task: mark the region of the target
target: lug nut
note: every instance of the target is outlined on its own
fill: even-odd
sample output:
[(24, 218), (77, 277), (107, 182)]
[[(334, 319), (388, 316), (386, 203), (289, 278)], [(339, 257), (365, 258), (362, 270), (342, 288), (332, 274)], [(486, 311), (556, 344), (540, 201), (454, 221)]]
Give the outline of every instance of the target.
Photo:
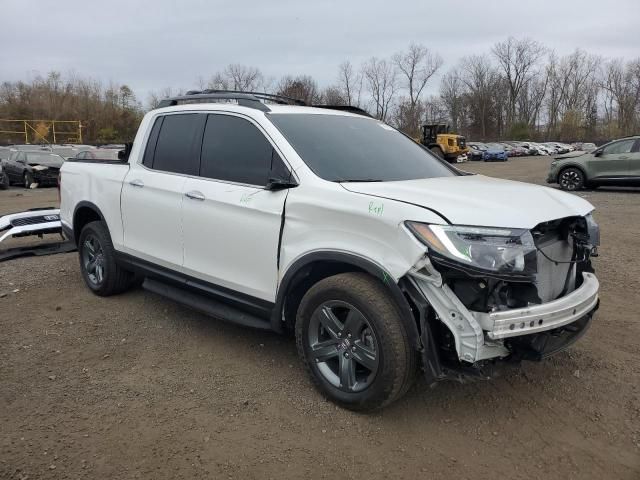
[(344, 354), (344, 357), (348, 359), (350, 356), (348, 352)]
[(356, 347), (354, 346), (351, 348), (352, 352), (355, 352), (356, 351)]
[(340, 332), (338, 332), (337, 336), (340, 337), (342, 336), (342, 333)]
[(353, 336), (349, 333), (347, 336), (347, 338), (351, 338)]

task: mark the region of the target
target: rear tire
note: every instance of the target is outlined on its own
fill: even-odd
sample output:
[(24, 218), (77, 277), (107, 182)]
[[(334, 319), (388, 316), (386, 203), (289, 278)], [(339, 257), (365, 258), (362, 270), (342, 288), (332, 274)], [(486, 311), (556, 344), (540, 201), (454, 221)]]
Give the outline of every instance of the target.
[(417, 358), (394, 300), (380, 281), (365, 273), (344, 273), (324, 279), (310, 288), (303, 298), (298, 310), (295, 330), (298, 352), (315, 385), (323, 395), (343, 407), (354, 410), (374, 410), (385, 406), (401, 397), (411, 386), (415, 379)]
[(116, 263), (115, 250), (113, 246), (107, 226), (103, 221), (95, 221), (87, 224), (82, 229), (79, 237), (78, 248), (81, 272), (87, 287), (99, 296), (108, 296), (123, 292), (133, 286), (135, 282), (139, 280), (133, 273), (125, 270)]

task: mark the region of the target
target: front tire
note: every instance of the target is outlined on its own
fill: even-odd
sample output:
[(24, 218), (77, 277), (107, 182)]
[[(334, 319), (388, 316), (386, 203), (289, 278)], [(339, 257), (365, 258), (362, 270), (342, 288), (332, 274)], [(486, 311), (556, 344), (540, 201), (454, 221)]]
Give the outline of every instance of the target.
[(579, 190), (583, 188), (585, 183), (584, 173), (579, 169), (574, 167), (564, 168), (559, 174), (558, 177), (558, 182), (562, 190), (573, 191)]
[(411, 346), (408, 335), (393, 298), (379, 280), (364, 273), (344, 273), (321, 280), (308, 291), (303, 298), (298, 311), (296, 325), (296, 340), (298, 352), (316, 387), (329, 399), (346, 408), (354, 410), (373, 410), (387, 405), (400, 397), (409, 389), (415, 378), (416, 366), (416, 353)]
[(444, 159), (444, 154), (441, 148), (439, 147), (431, 147), (430, 150), (434, 155), (441, 159)]
[(131, 287), (137, 280), (134, 274), (123, 269), (116, 263), (115, 252), (106, 224), (102, 221), (95, 221), (89, 223), (82, 228), (78, 243), (78, 248), (81, 272), (87, 287), (99, 296), (108, 296), (123, 292)]
[(23, 182), (24, 188), (28, 188), (27, 189), (31, 188), (31, 185), (35, 183), (33, 176), (30, 172), (25, 171), (23, 175)]

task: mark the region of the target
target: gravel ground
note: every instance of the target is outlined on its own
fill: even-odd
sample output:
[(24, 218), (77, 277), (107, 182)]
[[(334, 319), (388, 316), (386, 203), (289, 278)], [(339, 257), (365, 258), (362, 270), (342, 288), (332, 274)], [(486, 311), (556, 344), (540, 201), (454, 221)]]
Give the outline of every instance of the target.
[[(541, 363), (526, 363), (491, 382), (443, 383), (431, 389), (420, 381), (402, 400), (379, 413), (364, 415), (342, 410), (323, 400), (303, 373), (292, 339), (245, 329), (212, 319), (140, 289), (110, 299), (93, 296), (81, 281), (76, 253), (0, 262), (0, 478), (329, 478), (532, 479), (640, 479), (640, 333), (638, 309), (631, 301), (639, 292), (640, 190), (600, 189), (579, 193), (597, 206), (596, 218), (602, 226), (602, 246), (595, 266), (602, 285), (601, 307), (589, 333), (571, 349)], [(467, 163), (459, 167), (483, 174), (543, 184), (549, 158), (512, 159), (506, 163)], [(0, 213), (56, 204), (56, 189), (0, 191)]]

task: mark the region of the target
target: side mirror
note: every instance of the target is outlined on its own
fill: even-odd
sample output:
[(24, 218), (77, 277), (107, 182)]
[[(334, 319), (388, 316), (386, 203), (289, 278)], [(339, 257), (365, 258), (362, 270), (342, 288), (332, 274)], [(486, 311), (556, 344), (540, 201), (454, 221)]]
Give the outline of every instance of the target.
[(276, 191), (291, 188), (297, 187), (299, 184), (292, 179), (293, 178), (287, 179), (273, 177), (270, 177), (266, 186), (266, 190)]
[(592, 153), (594, 157), (598, 157), (602, 155), (602, 150), (597, 150)]

